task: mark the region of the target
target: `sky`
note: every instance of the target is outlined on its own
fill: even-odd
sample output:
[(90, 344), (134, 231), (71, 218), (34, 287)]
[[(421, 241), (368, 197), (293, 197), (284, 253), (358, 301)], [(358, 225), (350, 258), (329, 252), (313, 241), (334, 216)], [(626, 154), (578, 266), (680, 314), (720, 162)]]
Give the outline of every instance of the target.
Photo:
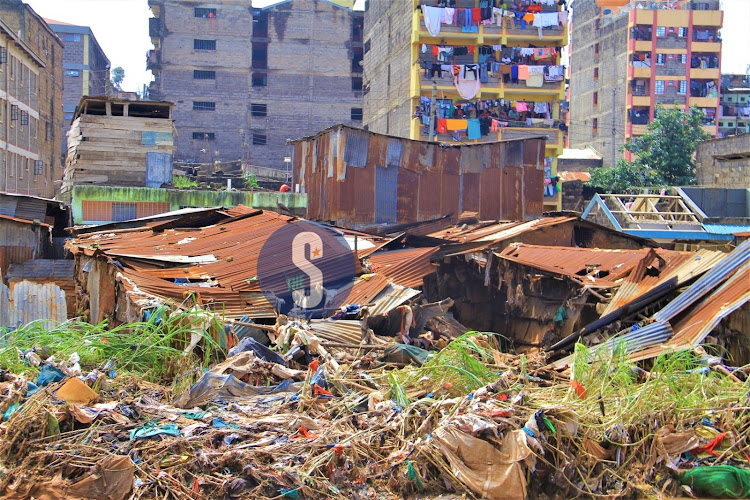
[[(125, 71), (124, 90), (133, 91), (139, 90), (152, 79), (151, 73), (146, 71), (146, 52), (152, 48), (148, 34), (148, 19), (151, 15), (146, 0), (25, 0), (39, 14), (43, 17), (73, 24), (90, 26), (96, 38), (110, 60), (112, 68), (122, 66)], [(750, 0), (723, 0), (724, 15), (722, 73), (745, 73), (750, 60)], [(253, 5), (260, 6), (275, 2), (276, 0), (256, 0)]]

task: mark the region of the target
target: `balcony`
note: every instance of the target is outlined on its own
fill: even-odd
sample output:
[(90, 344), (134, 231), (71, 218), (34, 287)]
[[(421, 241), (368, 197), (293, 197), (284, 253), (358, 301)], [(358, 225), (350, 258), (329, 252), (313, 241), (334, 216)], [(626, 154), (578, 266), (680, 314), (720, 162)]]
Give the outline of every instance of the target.
[(650, 41), (635, 41), (634, 47), (635, 51), (640, 52), (651, 52), (652, 45), (652, 41), (648, 40)]
[(163, 35), (163, 24), (160, 18), (149, 18), (149, 37), (154, 38), (161, 38)]
[(702, 52), (721, 53), (721, 41), (709, 42), (704, 42), (694, 41), (691, 46), (691, 50), (694, 52)]
[(701, 127), (703, 131), (711, 135), (711, 136), (715, 136), (717, 132), (717, 129), (715, 124), (713, 125), (704, 125)]
[(690, 73), (690, 79), (699, 79), (718, 80), (720, 77), (719, 68), (704, 68), (706, 69), (698, 68), (691, 68)]
[(560, 94), (564, 89), (564, 81), (554, 82), (547, 82), (545, 81), (542, 87), (528, 87), (525, 82), (513, 83), (501, 83), (501, 89), (509, 99), (524, 99), (526, 95), (532, 100), (534, 96), (545, 95), (553, 95)]
[(645, 134), (647, 130), (647, 125), (640, 125), (634, 124), (633, 123), (631, 133), (632, 131), (632, 136), (641, 136)]
[[(471, 33), (463, 32), (461, 26), (441, 24), (440, 31), (436, 37), (432, 37), (427, 30), (424, 23), (424, 16), (420, 12), (418, 21), (419, 25), (419, 36), (421, 43), (427, 38), (434, 38), (440, 40), (440, 43), (458, 45), (462, 43), (467, 45), (476, 44), (477, 38), (499, 39), (503, 37), (507, 37), (515, 40), (524, 39), (539, 40), (538, 28), (529, 24), (523, 29), (520, 24), (515, 24), (513, 20), (505, 19), (502, 27), (493, 24), (479, 25), (477, 32)], [(547, 27), (543, 28), (543, 36), (545, 41), (558, 41), (566, 44), (566, 26), (561, 26)]]
[(632, 105), (640, 107), (646, 106), (650, 106), (651, 102), (651, 97), (647, 93), (644, 95), (639, 95), (633, 94), (632, 101)]
[(693, 24), (698, 24), (702, 26), (708, 26), (721, 28), (722, 24), (722, 11), (718, 10), (708, 10), (706, 11), (695, 11), (693, 14)]
[(151, 50), (147, 52), (147, 70), (161, 69), (161, 55), (160, 50)]
[(705, 108), (716, 108), (718, 105), (718, 97), (714, 96), (715, 97), (692, 97), (691, 95), (690, 101), (690, 105)]
[(633, 66), (633, 78), (651, 78), (651, 67), (642, 65), (637, 66)]

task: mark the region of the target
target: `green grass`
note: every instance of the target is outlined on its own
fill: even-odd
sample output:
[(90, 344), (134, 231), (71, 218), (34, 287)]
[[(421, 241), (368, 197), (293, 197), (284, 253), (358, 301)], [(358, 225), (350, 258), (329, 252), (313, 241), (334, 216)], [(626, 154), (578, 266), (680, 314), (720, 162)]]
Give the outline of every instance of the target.
[(179, 188), (190, 188), (197, 187), (198, 185), (197, 181), (193, 180), (186, 176), (177, 175), (173, 175), (172, 183), (174, 187)]
[(183, 313), (165, 319), (157, 324), (156, 315), (149, 321), (118, 326), (109, 330), (105, 321), (97, 325), (76, 321), (69, 321), (49, 330), (45, 330), (43, 322), (33, 322), (5, 335), (0, 350), (0, 369), (33, 377), (38, 374), (39, 369), (24, 362), (22, 353), (34, 347), (38, 352), (44, 348), (46, 356), (53, 355), (56, 361), (65, 361), (72, 353), (77, 352), (80, 357), (80, 364), (84, 372), (102, 366), (112, 359), (119, 374), (131, 373), (151, 382), (168, 382), (177, 374), (195, 367), (207, 367), (220, 348), (209, 334), (204, 332), (201, 344), (201, 355), (192, 354), (186, 357), (181, 352), (190, 340), (190, 316)]

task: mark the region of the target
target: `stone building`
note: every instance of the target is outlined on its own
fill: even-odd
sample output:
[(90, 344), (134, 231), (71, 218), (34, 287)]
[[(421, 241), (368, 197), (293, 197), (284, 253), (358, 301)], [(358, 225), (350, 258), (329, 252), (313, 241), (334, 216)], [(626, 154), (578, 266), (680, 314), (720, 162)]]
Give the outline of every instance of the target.
[(49, 198), (53, 198), (62, 176), (62, 43), (55, 33), (31, 7), (19, 0), (0, 0), (0, 82), (0, 153), (0, 191), (13, 192)]
[[(562, 49), (568, 41), (568, 11), (556, 2), (533, 2), (533, 13), (527, 9), (529, 2), (506, 2), (516, 18), (498, 15), (480, 0), (456, 0), (446, 11), (445, 3), (421, 0), (373, 0), (365, 3), (363, 102), (365, 128), (376, 133), (389, 134), (416, 140), (435, 140), (443, 143), (470, 144), (528, 137), (545, 136), (544, 184), (538, 187), (543, 191), (545, 208), (552, 211), (560, 208), (560, 193), (551, 181), (557, 172), (557, 157), (562, 153), (564, 124), (561, 120), (560, 109), (565, 97), (565, 68), (562, 63)], [(453, 77), (454, 67), (459, 71), (458, 79)], [(481, 13), (482, 19), (471, 17)]]
[(713, 186), (731, 188), (750, 188), (750, 133), (741, 135), (732, 136), (704, 141), (699, 143), (696, 150), (696, 183), (701, 186)]
[(225, 0), (217, 4), (194, 0), (148, 0), (155, 18), (150, 19), (150, 34), (155, 48), (148, 54), (148, 67), (156, 75), (149, 92), (151, 99), (175, 102), (174, 118), (178, 133), (176, 159), (206, 163), (239, 159), (248, 164), (283, 169), (288, 165), (283, 161), (291, 152), (287, 139), (308, 135), (335, 123), (360, 123), (362, 118), (361, 94), (362, 14), (352, 10), (353, 2), (343, 0), (323, 2), (299, 0), (284, 1), (262, 8), (253, 9), (246, 0)]
[(719, 130), (719, 137), (723, 137), (750, 133), (750, 75), (739, 74), (735, 75), (728, 74), (722, 76), (720, 103)]
[(86, 26), (80, 26), (49, 19), (44, 19), (47, 23), (63, 42), (63, 107), (64, 119), (63, 137), (69, 128), (77, 105), (83, 96), (106, 96), (110, 76), (110, 62), (97, 41), (90, 27)]
[[(719, 96), (721, 42), (719, 38), (723, 17), (718, 0), (693, 1), (689, 0), (656, 0), (643, 2), (626, 0), (577, 0), (573, 5), (574, 27), (571, 46), (570, 117), (570, 147), (576, 148), (590, 145), (602, 153), (604, 166), (613, 166), (624, 154), (619, 150), (628, 140), (643, 135), (649, 122), (653, 120), (657, 102), (667, 107), (676, 106), (683, 109), (696, 106), (705, 112), (704, 129), (713, 136), (717, 135), (717, 115)], [(624, 156), (627, 160), (631, 153), (625, 152)]]

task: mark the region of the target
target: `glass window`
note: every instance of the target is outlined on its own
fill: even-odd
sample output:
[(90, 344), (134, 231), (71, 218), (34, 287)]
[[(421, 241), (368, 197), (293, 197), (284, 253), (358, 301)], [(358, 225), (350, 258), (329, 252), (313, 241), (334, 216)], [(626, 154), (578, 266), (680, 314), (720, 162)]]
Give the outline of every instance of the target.
[(193, 140), (208, 140), (210, 141), (215, 140), (215, 133), (211, 132), (193, 132), (192, 135)]
[(217, 8), (194, 8), (194, 17), (203, 18), (215, 18), (217, 14)]
[(193, 110), (204, 111), (214, 111), (215, 109), (215, 102), (194, 101), (193, 104)]
[(658, 37), (662, 37), (666, 36), (666, 28), (662, 26), (658, 26), (656, 30), (656, 34)]
[(683, 95), (686, 94), (687, 88), (687, 81), (685, 80), (681, 80), (679, 83), (679, 89), (678, 93)]
[(252, 144), (255, 145), (266, 145), (267, 143), (267, 137), (266, 135), (257, 133), (253, 133), (252, 136)]
[(663, 80), (657, 80), (655, 83), (655, 93), (660, 95), (665, 93), (665, 81)]
[(251, 116), (256, 117), (267, 117), (267, 104), (255, 103), (251, 103)]

